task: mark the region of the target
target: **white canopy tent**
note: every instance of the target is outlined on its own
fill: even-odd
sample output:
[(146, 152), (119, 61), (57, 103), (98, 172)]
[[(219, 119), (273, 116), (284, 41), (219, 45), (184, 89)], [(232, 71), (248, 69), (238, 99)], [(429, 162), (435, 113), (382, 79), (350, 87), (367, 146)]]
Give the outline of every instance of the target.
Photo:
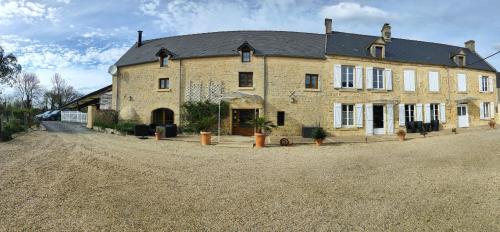
[[(232, 92), (230, 93), (226, 93), (219, 96), (219, 101), (218, 126), (218, 143), (220, 143), (221, 122), (221, 102), (224, 101), (233, 101), (238, 100), (244, 103), (246, 103), (261, 104), (263, 101), (262, 97), (261, 97), (257, 95), (249, 94), (241, 92)], [(255, 115), (257, 111), (255, 109)]]

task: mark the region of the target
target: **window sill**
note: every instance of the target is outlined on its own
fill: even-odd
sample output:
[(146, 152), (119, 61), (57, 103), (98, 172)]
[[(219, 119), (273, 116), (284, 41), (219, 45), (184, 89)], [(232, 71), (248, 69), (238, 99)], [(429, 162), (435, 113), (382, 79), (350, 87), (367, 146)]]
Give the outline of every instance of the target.
[(465, 91), (457, 91), (458, 94), (466, 94), (469, 92)]
[(170, 89), (158, 89), (157, 92), (169, 92), (172, 90)]
[(370, 89), (372, 93), (373, 92), (385, 93), (389, 92), (389, 90), (383, 89)]
[(238, 90), (247, 91), (255, 90), (255, 88), (253, 87), (238, 87)]
[(321, 90), (319, 89), (314, 89), (306, 88), (302, 91), (307, 92), (321, 92)]
[(351, 88), (337, 88), (338, 91), (345, 92), (355, 92), (359, 89)]
[(404, 94), (414, 94), (417, 92), (415, 91), (403, 91)]
[(439, 91), (428, 91), (429, 94), (441, 94), (441, 92)]
[(344, 126), (340, 128), (337, 128), (337, 130), (342, 131), (356, 131), (360, 128), (354, 127), (356, 126), (352, 126), (346, 127), (348, 126)]

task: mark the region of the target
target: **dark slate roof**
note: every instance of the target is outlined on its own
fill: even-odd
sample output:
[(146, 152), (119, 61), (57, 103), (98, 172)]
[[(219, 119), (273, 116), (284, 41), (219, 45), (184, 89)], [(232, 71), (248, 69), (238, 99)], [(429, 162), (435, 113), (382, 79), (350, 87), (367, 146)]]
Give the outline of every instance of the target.
[(324, 59), (324, 47), (325, 35), (319, 34), (292, 32), (274, 31), (230, 31), (226, 32), (218, 32), (176, 36), (144, 41), (142, 46), (138, 47), (135, 45), (126, 52), (118, 61), (115, 65), (120, 66), (149, 62), (159, 59), (154, 55), (163, 47), (173, 53), (173, 59), (216, 56), (235, 56), (239, 54), (237, 50), (246, 40), (255, 50), (254, 54), (258, 56), (262, 55), (300, 57)]
[[(219, 56), (234, 56), (238, 55), (237, 49), (246, 41), (255, 49), (254, 54), (258, 56), (280, 56), (325, 59), (325, 54), (371, 58), (367, 48), (379, 37), (373, 36), (339, 32), (334, 32), (330, 35), (298, 32), (272, 31), (227, 31), (167, 37), (144, 41), (141, 47), (132, 46), (114, 65), (123, 66), (157, 61), (156, 53), (162, 48), (168, 49), (173, 55), (173, 59)], [(386, 60), (457, 67), (450, 56), (462, 50), (466, 53), (466, 61), (470, 68), (496, 72), (494, 68), (484, 61), (479, 62), (482, 58), (476, 53), (462, 47), (419, 41), (394, 38), (386, 44)], [(325, 52), (325, 37), (327, 43)]]
[[(461, 50), (465, 51), (467, 67), (470, 68), (496, 72), (496, 70), (485, 61), (477, 62), (483, 59), (478, 54), (462, 47), (434, 43), (403, 39), (392, 38), (391, 42), (387, 42), (385, 46), (386, 50), (385, 59), (386, 60), (424, 64), (441, 65), (453, 67), (458, 67), (450, 57)], [(379, 37), (373, 36), (339, 32), (335, 32), (328, 36), (326, 51), (327, 55), (337, 55), (372, 58), (367, 48)]]

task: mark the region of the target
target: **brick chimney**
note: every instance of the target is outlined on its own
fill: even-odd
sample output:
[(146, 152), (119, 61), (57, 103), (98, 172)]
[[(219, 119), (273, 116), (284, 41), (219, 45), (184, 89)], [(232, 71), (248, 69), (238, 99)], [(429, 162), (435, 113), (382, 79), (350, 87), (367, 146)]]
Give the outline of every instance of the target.
[(137, 47), (143, 46), (142, 45), (142, 35), (143, 31), (139, 30), (138, 33)]
[(470, 40), (466, 42), (465, 43), (465, 47), (469, 49), (470, 51), (475, 52), (475, 42), (474, 40)]
[(381, 33), (381, 37), (385, 40), (383, 41), (390, 42), (391, 40), (391, 27), (389, 23), (385, 23), (382, 28)]
[(332, 28), (332, 19), (328, 18), (325, 18), (325, 33), (328, 34), (332, 34), (333, 29)]

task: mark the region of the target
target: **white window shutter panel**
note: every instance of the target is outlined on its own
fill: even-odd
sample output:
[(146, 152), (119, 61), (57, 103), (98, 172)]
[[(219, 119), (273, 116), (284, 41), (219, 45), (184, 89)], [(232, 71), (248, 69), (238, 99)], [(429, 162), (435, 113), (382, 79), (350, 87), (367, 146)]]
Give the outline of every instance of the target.
[(480, 119), (485, 119), (484, 114), (484, 102), (480, 102)]
[(426, 104), (424, 105), (425, 107), (425, 114), (424, 123), (430, 123), (431, 113), (430, 104)]
[(488, 79), (489, 83), (488, 88), (489, 86), (489, 91), (492, 92), (494, 91), (493, 82), (493, 78), (489, 77)]
[(495, 108), (494, 102), (490, 102), (490, 118), (493, 119), (495, 118), (495, 110), (496, 106)]
[(341, 88), (341, 65), (337, 64), (335, 64), (334, 67), (334, 88)]
[(403, 75), (403, 81), (404, 87), (404, 91), (411, 91), (411, 83), (409, 81), (409, 72), (408, 70), (404, 70)]
[(392, 70), (390, 69), (386, 69), (385, 72), (386, 88), (388, 90), (392, 90)]
[(482, 92), (483, 87), (482, 84), (481, 76), (478, 77), (479, 88), (479, 92)]
[(422, 104), (416, 104), (416, 121), (423, 121), (422, 118)]
[(465, 74), (458, 74), (457, 77), (457, 90), (460, 92), (465, 92), (466, 90), (466, 78)]
[(334, 103), (334, 128), (341, 128), (342, 120), (341, 116), (342, 114), (342, 105), (339, 103)]
[(355, 71), (356, 69), (355, 73), (356, 77), (356, 88), (359, 89), (363, 89), (363, 68), (360, 66), (356, 66)]
[(367, 104), (365, 104), (365, 129), (366, 135), (373, 135), (373, 104), (369, 103)]
[(412, 70), (410, 73), (412, 75), (410, 75), (411, 91), (416, 91), (416, 72)]
[(387, 133), (389, 134), (393, 134), (394, 132), (394, 115), (393, 104), (388, 104), (386, 105), (387, 119)]
[(405, 105), (403, 104), (399, 104), (399, 125), (401, 126), (405, 126)]
[(362, 128), (363, 126), (363, 104), (356, 104), (355, 106), (356, 110), (355, 108), (356, 114), (356, 125), (358, 128)]
[(440, 121), (443, 123), (447, 122), (446, 121), (446, 108), (445, 103), (440, 103), (439, 110), (440, 108)]
[(367, 67), (366, 70), (366, 83), (367, 89), (373, 89), (373, 68), (371, 67)]
[(435, 77), (435, 91), (440, 91), (440, 77), (439, 72), (436, 72)]

